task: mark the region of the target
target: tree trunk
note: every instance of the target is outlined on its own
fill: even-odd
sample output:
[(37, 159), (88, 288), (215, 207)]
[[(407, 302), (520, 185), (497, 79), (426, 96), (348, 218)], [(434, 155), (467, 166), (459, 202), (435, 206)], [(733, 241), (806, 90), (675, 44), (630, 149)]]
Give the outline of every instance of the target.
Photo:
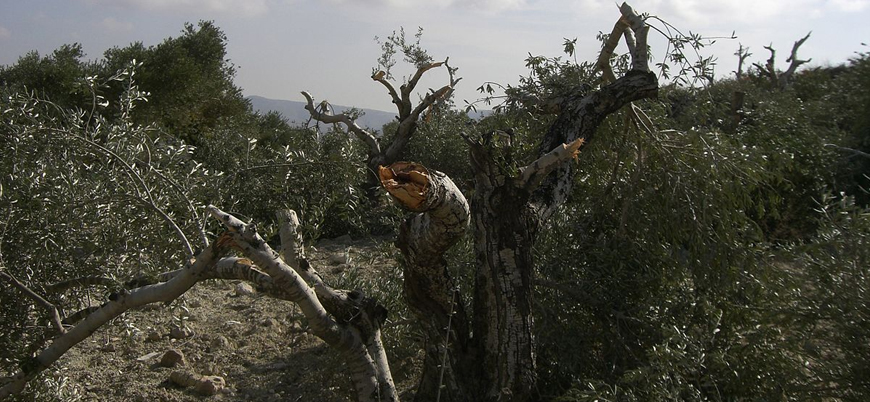
[(476, 401), (471, 392), (476, 388), (476, 370), (474, 355), (470, 348), (469, 322), (459, 292), (442, 255), (465, 233), (469, 220), (469, 207), (465, 198), (452, 181), (443, 173), (426, 169), (421, 165), (403, 162), (398, 162), (388, 167), (380, 167), (379, 174), (381, 183), (400, 205), (415, 213), (402, 224), (397, 242), (405, 260), (403, 265), (404, 293), (405, 299), (418, 319), (424, 334), (424, 366), (415, 401)]
[(478, 172), (487, 175), (488, 180), (478, 179), (472, 203), (472, 213), (476, 258), (474, 305), (474, 329), (475, 341), (480, 353), (480, 372), (483, 377), (480, 400), (493, 401), (499, 400), (522, 401), (535, 400), (536, 388), (534, 322), (532, 313), (533, 291), (533, 256), (532, 249), (538, 225), (537, 219), (528, 204), (528, 191), (496, 172)]

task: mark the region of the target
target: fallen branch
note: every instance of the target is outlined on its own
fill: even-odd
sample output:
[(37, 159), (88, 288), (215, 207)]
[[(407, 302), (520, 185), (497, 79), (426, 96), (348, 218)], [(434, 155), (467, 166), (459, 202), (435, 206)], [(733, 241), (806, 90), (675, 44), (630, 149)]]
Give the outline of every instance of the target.
[[(372, 337), (379, 334), (379, 325), (383, 322), (376, 319), (364, 322), (353, 320), (362, 309), (353, 305), (367, 300), (358, 292), (334, 291), (325, 286), (317, 275), (313, 275), (310, 267), (290, 267), (279, 256), (257, 233), (255, 228), (212, 206), (207, 209), (211, 215), (223, 223), (228, 229), (233, 241), (233, 247), (239, 250), (270, 277), (274, 287), (282, 289), (287, 298), (298, 305), (308, 320), (312, 333), (340, 352), (347, 364), (359, 401), (374, 401), (379, 396), (389, 400), (398, 400), (398, 395), (389, 372), (383, 372), (377, 361), (378, 357), (371, 354), (369, 347), (373, 342)], [(324, 291), (332, 291), (324, 301), (339, 301), (330, 308), (336, 308), (336, 315), (332, 315), (321, 301), (315, 289), (304, 280), (303, 276), (315, 282)], [(340, 310), (349, 306), (355, 311), (350, 312)], [(345, 322), (352, 324), (345, 326)]]
[(130, 309), (156, 302), (170, 302), (191, 288), (214, 263), (221, 251), (220, 245), (216, 241), (199, 254), (193, 263), (186, 267), (169, 281), (159, 284), (142, 287), (126, 293), (116, 294), (114, 298), (87, 316), (84, 320), (53, 340), (51, 344), (36, 356), (22, 363), (20, 371), (10, 378), (0, 389), (0, 399), (20, 393), (29, 381), (41, 372), (53, 364), (72, 347), (86, 339), (104, 324)]

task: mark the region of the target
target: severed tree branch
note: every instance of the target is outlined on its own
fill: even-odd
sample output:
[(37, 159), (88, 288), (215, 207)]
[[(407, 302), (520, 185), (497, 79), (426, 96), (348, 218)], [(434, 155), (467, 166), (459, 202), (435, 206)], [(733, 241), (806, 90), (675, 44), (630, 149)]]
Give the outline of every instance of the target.
[(571, 159), (577, 160), (579, 154), (580, 148), (585, 142), (584, 138), (579, 138), (569, 143), (562, 144), (525, 167), (520, 168), (519, 185), (529, 191), (533, 191), (547, 175), (556, 169), (560, 164)]
[(143, 305), (161, 301), (168, 302), (173, 300), (188, 290), (197, 282), (202, 279), (203, 273), (213, 265), (222, 249), (220, 242), (214, 242), (197, 256), (192, 264), (188, 265), (177, 275), (167, 282), (154, 285), (150, 285), (127, 292), (115, 295), (114, 298), (87, 316), (84, 320), (53, 340), (51, 344), (37, 355), (21, 364), (21, 370), (13, 376), (0, 388), (0, 400), (12, 395), (19, 394), (30, 380), (54, 363), (71, 348), (88, 337), (104, 324), (128, 310)]
[[(406, 162), (397, 162), (389, 166), (380, 166), (379, 177), (382, 185), (397, 203), (413, 213), (400, 227), (397, 245), (405, 258), (403, 266), (404, 292), (405, 299), (423, 327), (426, 338), (424, 371), (421, 376), (418, 393), (422, 395), (439, 395), (442, 389), (449, 395), (448, 400), (469, 400), (465, 388), (458, 383), (471, 377), (462, 374), (464, 370), (473, 370), (472, 355), (469, 350), (471, 341), (470, 322), (462, 303), (454, 303), (454, 298), (459, 297), (458, 288), (450, 274), (443, 254), (462, 237), (470, 222), (470, 208), (466, 199), (449, 177), (440, 172), (427, 169), (422, 165)], [(448, 374), (442, 383), (441, 377), (444, 370)], [(442, 367), (439, 372), (425, 368)]]
[[(269, 276), (276, 287), (286, 293), (287, 299), (297, 304), (308, 319), (313, 334), (337, 350), (345, 358), (359, 401), (374, 401), (379, 396), (391, 396), (393, 400), (398, 400), (396, 390), (389, 373), (379, 372), (379, 366), (370, 352), (370, 348), (372, 333), (366, 333), (366, 329), (356, 325), (344, 326), (341, 322), (352, 322), (356, 312), (349, 317), (345, 315), (332, 316), (318, 297), (316, 291), (303, 278), (298, 272), (308, 272), (300, 267), (294, 268), (287, 265), (278, 255), (257, 233), (255, 228), (220, 210), (213, 206), (208, 206), (209, 213), (227, 227), (234, 243), (234, 247), (238, 249)], [(347, 298), (364, 301), (358, 292), (347, 292)], [(304, 275), (310, 278), (320, 278), (314, 275)], [(374, 331), (379, 336), (379, 332)]]
[(792, 80), (797, 68), (806, 63), (810, 62), (813, 59), (802, 60), (798, 59), (797, 52), (799, 48), (811, 35), (812, 31), (810, 31), (807, 35), (794, 43), (789, 58), (785, 61), (790, 63), (790, 64), (786, 71), (780, 75), (780, 80), (779, 84), (781, 89), (785, 88)]
[[(386, 310), (371, 299), (365, 297), (359, 292), (337, 291), (327, 287), (305, 259), (300, 246), (296, 254), (297, 268), (288, 267), (256, 232), (255, 228), (210, 205), (208, 212), (230, 229), (188, 263), (185, 268), (150, 277), (137, 278), (127, 282), (124, 286), (141, 286), (131, 290), (124, 289), (110, 296), (109, 301), (98, 307), (91, 307), (76, 314), (70, 322), (77, 323), (65, 333), (59, 315), (54, 320), (60, 334), (50, 345), (35, 357), (22, 363), (21, 371), (1, 382), (0, 399), (20, 393), (29, 381), (56, 361), (73, 346), (85, 339), (105, 323), (132, 308), (159, 301), (169, 302), (177, 298), (199, 281), (207, 279), (240, 279), (253, 283), (263, 292), (277, 298), (292, 301), (299, 305), (308, 320), (313, 334), (319, 337), (338, 350), (346, 360), (360, 401), (392, 400), (399, 401), (380, 336), (380, 327), (386, 319)], [(78, 278), (53, 285), (52, 289), (62, 291), (74, 286), (101, 285), (116, 287), (118, 283), (109, 278)], [(249, 258), (217, 258), (229, 246), (240, 250)], [(38, 295), (0, 269), (0, 275), (22, 289), (31, 297)], [(302, 276), (310, 280), (328, 302), (323, 307), (313, 289), (302, 280)], [(293, 235), (287, 236), (291, 244), (300, 238), (293, 227)]]
[(795, 42), (792, 48), (790, 55), (786, 61), (790, 63), (786, 71), (778, 74), (775, 68), (775, 56), (776, 52), (772, 45), (764, 46), (770, 53), (770, 57), (764, 66), (756, 63), (752, 65), (769, 78), (772, 87), (784, 90), (792, 81), (797, 68), (806, 63), (810, 62), (813, 59), (802, 60), (798, 59), (797, 54), (798, 50), (810, 36), (812, 32), (809, 32), (806, 36)]
[[(601, 51), (596, 67), (602, 71), (604, 81), (614, 78), (609, 62), (619, 38), (629, 27), (634, 34), (635, 45), (631, 45), (631, 36), (626, 36), (631, 51), (632, 67), (625, 75), (608, 83), (595, 92), (567, 96), (560, 107), (560, 113), (541, 142), (539, 149), (540, 155), (545, 155), (563, 144), (569, 144), (578, 139), (584, 139), (586, 143), (592, 140), (599, 126), (607, 116), (636, 100), (652, 98), (658, 94), (658, 80), (648, 69), (648, 49), (646, 42), (648, 26), (638, 14), (624, 2), (620, 8), (621, 16)], [(548, 219), (567, 198), (573, 187), (572, 165), (568, 164), (561, 164), (544, 179), (532, 195), (532, 202), (542, 221)], [(651, 121), (632, 107), (632, 117), (639, 126), (652, 129)]]
[(632, 71), (649, 72), (647, 40), (649, 27), (630, 5), (623, 3), (619, 8), (622, 15), (615, 25), (603, 46), (596, 63), (595, 68), (601, 71), (604, 83), (609, 83), (616, 80), (611, 64), (611, 59), (618, 44), (620, 37), (624, 37), (632, 59)]
[[(421, 65), (409, 79), (397, 89), (387, 80), (388, 74), (384, 71), (377, 71), (372, 74), (371, 78), (385, 87), (398, 111), (398, 125), (390, 143), (382, 147), (374, 135), (358, 126), (351, 117), (344, 114), (334, 115), (326, 113), (323, 109), (315, 107), (312, 97), (306, 92), (302, 92), (308, 102), (305, 108), (314, 120), (326, 123), (343, 123), (359, 138), (366, 143), (369, 149), (367, 167), (370, 173), (368, 187), (377, 186), (377, 171), (379, 166), (391, 164), (398, 159), (416, 131), (421, 114), (427, 110), (432, 110), (439, 101), (450, 98), (461, 78), (455, 76), (457, 69), (449, 66), (448, 58), (441, 62), (432, 62)], [(439, 67), (446, 67), (448, 74), (448, 83), (437, 90), (430, 89), (426, 96), (422, 97), (416, 107), (412, 102), (411, 97), (424, 73)], [(369, 191), (369, 195), (373, 197), (374, 191)]]

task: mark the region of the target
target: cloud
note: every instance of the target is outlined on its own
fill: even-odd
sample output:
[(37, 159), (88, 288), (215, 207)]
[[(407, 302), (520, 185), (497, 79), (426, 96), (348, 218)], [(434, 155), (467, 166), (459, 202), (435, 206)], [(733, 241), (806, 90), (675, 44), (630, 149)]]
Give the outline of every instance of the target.
[(135, 9), (158, 12), (185, 12), (231, 14), (246, 16), (253, 16), (265, 14), (269, 8), (266, 0), (246, 0), (242, 1), (232, 0), (86, 0), (87, 3), (101, 5)]
[(2, 26), (0, 26), (0, 40), (11, 38), (11, 32), (6, 28)]
[(456, 8), (463, 9), (469, 9), (490, 12), (496, 12), (521, 9), (526, 6), (527, 0), (428, 0), (424, 2), (417, 0), (329, 0), (335, 3), (354, 4), (365, 3), (384, 6), (402, 8), (420, 8), (424, 7), (442, 9)]
[(840, 11), (851, 12), (857, 12), (862, 11), (870, 5), (870, 1), (864, 0), (832, 0), (831, 2), (835, 8)]
[(124, 32), (128, 32), (133, 30), (134, 25), (130, 22), (121, 21), (113, 17), (107, 17), (101, 21), (98, 25), (102, 28), (111, 33)]

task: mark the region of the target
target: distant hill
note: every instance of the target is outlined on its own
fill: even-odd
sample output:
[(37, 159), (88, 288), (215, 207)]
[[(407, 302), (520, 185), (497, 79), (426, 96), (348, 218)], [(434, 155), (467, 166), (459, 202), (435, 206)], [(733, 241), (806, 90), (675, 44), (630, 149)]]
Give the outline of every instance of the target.
[[(306, 103), (299, 101), (279, 100), (256, 96), (247, 97), (251, 102), (254, 111), (259, 112), (264, 114), (270, 111), (274, 111), (278, 112), (293, 125), (303, 125), (308, 121), (310, 116), (307, 110), (304, 109)], [(365, 114), (356, 121), (361, 127), (380, 132), (384, 125), (395, 120), (398, 114), (394, 113), (371, 109), (361, 109)], [(478, 120), (491, 114), (490, 110), (469, 111), (468, 116), (474, 120)], [(335, 109), (335, 113), (340, 113), (350, 109), (351, 107), (336, 105), (332, 105)]]
[[(310, 116), (307, 110), (304, 109), (305, 102), (284, 100), (271, 99), (258, 96), (249, 96), (248, 98), (251, 102), (254, 111), (266, 114), (269, 110), (278, 112), (292, 124), (300, 125), (304, 124), (308, 121)], [(361, 127), (371, 129), (380, 132), (383, 126), (388, 123), (395, 120), (397, 114), (378, 110), (366, 109), (361, 109), (365, 114), (356, 121)], [(340, 113), (352, 108), (346, 106), (334, 105), (335, 113)]]

